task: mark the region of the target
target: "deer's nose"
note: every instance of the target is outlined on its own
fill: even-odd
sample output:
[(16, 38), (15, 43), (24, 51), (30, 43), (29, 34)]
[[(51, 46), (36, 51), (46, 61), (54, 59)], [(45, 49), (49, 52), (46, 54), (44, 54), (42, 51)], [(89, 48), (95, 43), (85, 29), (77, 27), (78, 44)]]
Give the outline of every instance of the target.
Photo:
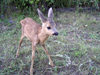
[(58, 32), (56, 32), (54, 33), (52, 34), (56, 36), (58, 35)]

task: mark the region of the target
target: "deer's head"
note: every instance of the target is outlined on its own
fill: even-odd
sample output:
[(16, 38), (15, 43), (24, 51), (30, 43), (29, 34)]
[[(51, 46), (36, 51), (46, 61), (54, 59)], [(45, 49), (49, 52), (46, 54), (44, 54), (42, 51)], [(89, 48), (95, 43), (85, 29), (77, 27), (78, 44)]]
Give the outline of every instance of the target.
[(45, 17), (42, 12), (38, 9), (37, 9), (39, 17), (42, 23), (42, 29), (46, 34), (50, 36), (53, 35), (57, 36), (58, 34), (58, 33), (56, 29), (56, 25), (53, 19), (53, 17), (54, 17), (52, 8), (51, 7), (48, 11), (48, 18)]

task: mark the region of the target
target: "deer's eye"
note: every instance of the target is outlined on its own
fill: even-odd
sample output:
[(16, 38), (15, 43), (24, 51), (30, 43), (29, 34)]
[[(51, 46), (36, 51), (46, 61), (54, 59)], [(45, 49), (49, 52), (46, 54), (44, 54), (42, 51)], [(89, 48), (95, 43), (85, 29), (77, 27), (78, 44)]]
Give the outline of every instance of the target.
[(51, 29), (51, 27), (47, 27), (47, 29)]

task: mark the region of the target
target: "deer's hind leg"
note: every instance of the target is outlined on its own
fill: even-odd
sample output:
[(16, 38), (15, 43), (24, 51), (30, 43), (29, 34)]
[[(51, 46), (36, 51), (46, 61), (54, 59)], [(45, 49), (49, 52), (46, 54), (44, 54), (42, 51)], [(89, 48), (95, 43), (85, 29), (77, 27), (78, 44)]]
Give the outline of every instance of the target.
[(19, 50), (21, 46), (24, 36), (25, 37), (22, 33), (20, 40), (18, 48), (16, 53), (16, 57), (20, 56), (19, 55)]
[(36, 47), (36, 43), (32, 43), (32, 53), (31, 64), (30, 71), (30, 75), (33, 75), (33, 68), (35, 56)]

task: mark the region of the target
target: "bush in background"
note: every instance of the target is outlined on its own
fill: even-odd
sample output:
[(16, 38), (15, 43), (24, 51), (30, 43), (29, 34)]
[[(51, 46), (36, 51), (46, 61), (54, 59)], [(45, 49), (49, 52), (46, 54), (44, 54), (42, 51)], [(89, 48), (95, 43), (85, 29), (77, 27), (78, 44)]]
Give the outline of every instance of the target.
[(82, 7), (93, 7), (97, 9), (99, 9), (100, 3), (100, 1), (98, 0), (0, 0), (0, 10), (1, 10), (0, 14), (2, 14), (7, 13), (10, 9), (11, 11), (11, 7), (12, 9), (16, 9), (16, 8), (22, 11), (26, 11), (35, 10), (36, 12), (36, 8), (40, 8), (44, 11), (48, 9), (50, 7), (58, 8), (62, 8), (65, 7), (65, 8), (69, 7), (73, 7), (77, 8)]

